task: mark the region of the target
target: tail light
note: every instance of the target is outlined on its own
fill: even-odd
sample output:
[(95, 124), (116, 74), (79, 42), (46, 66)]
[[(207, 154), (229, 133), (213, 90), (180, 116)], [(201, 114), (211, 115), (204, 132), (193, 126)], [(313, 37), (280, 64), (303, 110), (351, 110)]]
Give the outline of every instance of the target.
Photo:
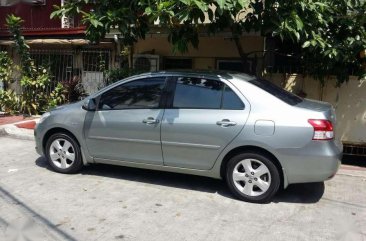
[(309, 119), (308, 122), (313, 126), (314, 130), (313, 140), (332, 140), (334, 137), (334, 132), (332, 122), (328, 121), (330, 120), (314, 119)]

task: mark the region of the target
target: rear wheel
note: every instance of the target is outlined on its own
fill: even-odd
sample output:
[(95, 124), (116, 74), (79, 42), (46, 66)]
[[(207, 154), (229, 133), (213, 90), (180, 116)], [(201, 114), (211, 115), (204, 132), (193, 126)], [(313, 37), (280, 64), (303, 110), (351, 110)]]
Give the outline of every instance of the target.
[(82, 161), (80, 148), (77, 142), (70, 136), (64, 133), (56, 133), (51, 136), (47, 141), (46, 146), (46, 156), (48, 161), (51, 166), (56, 172), (65, 173), (69, 174), (70, 173), (76, 173), (81, 169), (83, 165)]
[(264, 155), (255, 153), (242, 153), (231, 158), (227, 164), (226, 175), (226, 180), (229, 187), (235, 196), (242, 200), (250, 202), (261, 203), (270, 202), (278, 190), (280, 185), (280, 177), (278, 169), (271, 160), (271, 159)]

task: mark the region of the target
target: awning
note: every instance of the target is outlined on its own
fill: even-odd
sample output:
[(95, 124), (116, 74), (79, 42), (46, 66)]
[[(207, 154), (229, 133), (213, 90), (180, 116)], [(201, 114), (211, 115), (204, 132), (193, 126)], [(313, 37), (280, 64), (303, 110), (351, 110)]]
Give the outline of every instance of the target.
[[(81, 39), (33, 39), (31, 40), (25, 40), (26, 44), (31, 45), (37, 45), (41, 44), (48, 45), (90, 45), (90, 41), (89, 40)], [(14, 45), (14, 41), (10, 40), (0, 40), (0, 45), (4, 45), (9, 46)], [(102, 44), (111, 44), (111, 42), (100, 42), (99, 45)]]

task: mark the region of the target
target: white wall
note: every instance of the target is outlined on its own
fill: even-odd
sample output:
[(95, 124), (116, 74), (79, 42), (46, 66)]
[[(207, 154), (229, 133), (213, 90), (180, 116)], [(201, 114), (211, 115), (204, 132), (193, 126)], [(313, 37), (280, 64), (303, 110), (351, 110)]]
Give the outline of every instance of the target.
[(348, 82), (344, 83), (338, 88), (336, 86), (336, 81), (334, 77), (326, 80), (324, 88), (321, 88), (320, 82), (312, 78), (295, 75), (272, 74), (270, 75), (266, 75), (266, 78), (292, 92), (297, 93), (301, 90), (307, 94), (306, 98), (307, 98), (325, 101), (331, 103), (336, 109), (337, 119), (336, 134), (343, 142), (361, 144), (366, 144), (366, 80), (359, 80), (353, 75)]

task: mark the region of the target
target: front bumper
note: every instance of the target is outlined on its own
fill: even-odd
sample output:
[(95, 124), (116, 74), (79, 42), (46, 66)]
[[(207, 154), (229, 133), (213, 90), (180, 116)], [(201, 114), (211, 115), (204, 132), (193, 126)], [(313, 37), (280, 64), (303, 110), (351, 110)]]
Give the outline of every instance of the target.
[(35, 143), (35, 149), (38, 154), (42, 156), (43, 154), (43, 150), (42, 139), (40, 135), (40, 130), (39, 125), (38, 123), (35, 127), (34, 131)]

